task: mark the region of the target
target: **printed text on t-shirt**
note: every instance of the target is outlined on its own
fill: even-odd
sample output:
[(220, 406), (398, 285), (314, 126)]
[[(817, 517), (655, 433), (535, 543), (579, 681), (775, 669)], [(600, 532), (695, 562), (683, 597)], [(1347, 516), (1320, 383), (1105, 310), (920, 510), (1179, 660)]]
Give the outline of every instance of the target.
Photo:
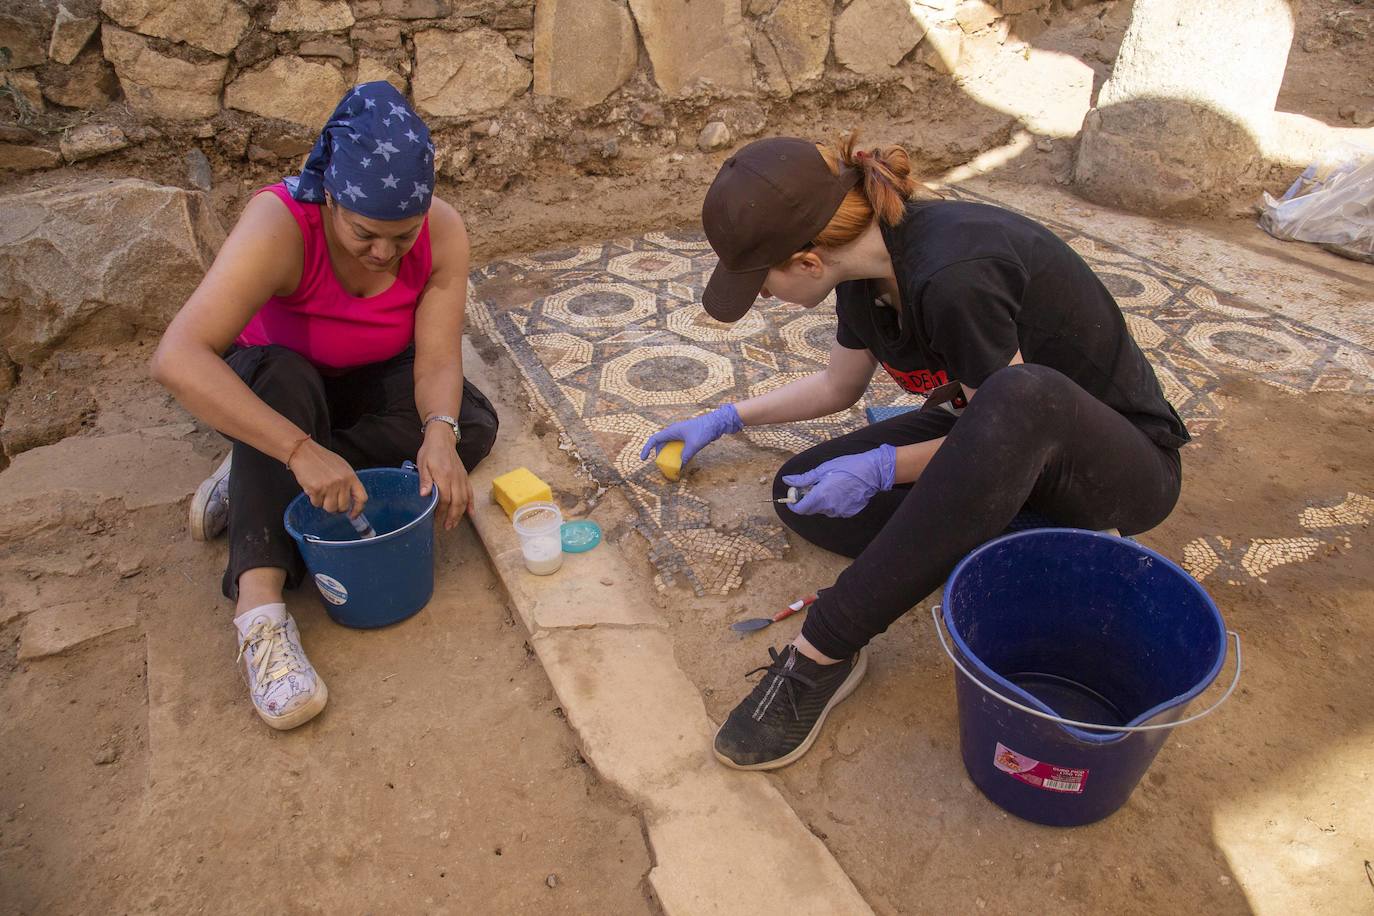
[(897, 369), (883, 361), (882, 366), (893, 378), (900, 385), (909, 392), (920, 394), (926, 394), (938, 386), (947, 384), (949, 380), (947, 374), (944, 370), (931, 371), (926, 369), (913, 370), (908, 372)]

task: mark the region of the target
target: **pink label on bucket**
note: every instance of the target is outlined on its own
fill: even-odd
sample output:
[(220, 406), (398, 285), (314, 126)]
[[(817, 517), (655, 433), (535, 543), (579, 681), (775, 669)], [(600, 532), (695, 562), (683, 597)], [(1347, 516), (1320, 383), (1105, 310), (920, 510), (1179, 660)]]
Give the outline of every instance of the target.
[(994, 761), (996, 768), (1027, 784), (1050, 791), (1075, 794), (1082, 794), (1089, 773), (1087, 769), (1066, 768), (1044, 763), (1011, 750), (999, 742), (996, 746)]

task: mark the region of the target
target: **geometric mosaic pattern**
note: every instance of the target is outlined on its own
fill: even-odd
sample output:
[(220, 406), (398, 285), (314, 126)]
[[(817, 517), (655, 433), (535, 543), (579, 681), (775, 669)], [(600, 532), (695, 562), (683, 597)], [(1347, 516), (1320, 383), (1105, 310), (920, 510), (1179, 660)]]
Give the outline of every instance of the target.
[(1283, 566), (1311, 559), (1324, 547), (1334, 545), (1350, 548), (1352, 542), (1351, 535), (1365, 528), (1374, 517), (1374, 499), (1350, 492), (1338, 505), (1308, 507), (1299, 514), (1298, 525), (1308, 533), (1286, 537), (1257, 538), (1243, 543), (1221, 536), (1213, 536), (1196, 539), (1183, 547), (1183, 566), (1198, 582), (1215, 575), (1233, 586), (1246, 577), (1265, 583), (1268, 573)]
[[(1292, 319), (1267, 312), (1158, 263), (1081, 232), (1076, 227), (1033, 216), (1065, 240), (1091, 266), (1116, 299), (1135, 338), (1150, 359), (1166, 395), (1196, 436), (1223, 421), (1213, 396), (1221, 369), (1246, 373), (1291, 395), (1328, 390), (1364, 394), (1374, 393), (1374, 341), (1352, 342)], [(1005, 207), (996, 200), (962, 191), (958, 195)]]
[[(509, 352), (535, 405), (553, 422), (599, 487), (618, 487), (637, 511), (639, 531), (647, 538), (660, 589), (682, 580), (697, 593), (725, 594), (741, 584), (745, 563), (783, 556), (787, 539), (773, 516), (761, 514), (731, 531), (712, 525), (708, 502), (693, 493), (688, 479), (666, 482), (653, 463), (638, 459), (644, 439), (670, 422), (766, 391), (824, 367), (835, 332), (833, 309), (808, 310), (778, 302), (755, 309), (733, 326), (712, 321), (699, 306), (700, 292), (716, 259), (700, 235), (655, 233), (641, 238), (517, 258), (475, 270), (468, 319), (473, 330)], [(919, 405), (920, 400), (890, 384), (874, 386), (871, 397), (846, 413), (805, 423), (743, 431), (742, 435), (759, 446), (792, 453), (860, 426), (866, 405)], [(542, 294), (526, 302), (494, 302), (491, 291), (509, 286), (539, 288)]]
[[(638, 514), (638, 530), (647, 538), (660, 590), (682, 580), (698, 593), (725, 594), (740, 585), (746, 562), (781, 556), (787, 545), (783, 530), (772, 516), (761, 515), (730, 531), (712, 525), (708, 502), (693, 494), (687, 478), (670, 483), (637, 455), (646, 437), (670, 422), (761, 393), (823, 368), (836, 334), (833, 307), (808, 308), (763, 301), (733, 326), (715, 322), (700, 309), (700, 294), (717, 260), (701, 234), (690, 233), (660, 233), (494, 262), (473, 272), (469, 314), (472, 330), (509, 353), (534, 404), (556, 427), (600, 487), (619, 487)], [(1244, 371), (1290, 394), (1326, 390), (1374, 392), (1374, 350), (1219, 294), (1201, 282), (1063, 225), (1042, 220), (1085, 258), (1120, 303), (1132, 332), (1153, 363), (1166, 394), (1197, 437), (1223, 421), (1215, 397), (1220, 368)], [(919, 405), (920, 401), (879, 372), (863, 401), (847, 412), (818, 420), (743, 431), (757, 446), (792, 454), (861, 425), (865, 406)], [(1272, 568), (1275, 558), (1297, 556), (1304, 544), (1261, 546), (1246, 568)], [(1233, 549), (1219, 542), (1206, 548), (1219, 558)]]

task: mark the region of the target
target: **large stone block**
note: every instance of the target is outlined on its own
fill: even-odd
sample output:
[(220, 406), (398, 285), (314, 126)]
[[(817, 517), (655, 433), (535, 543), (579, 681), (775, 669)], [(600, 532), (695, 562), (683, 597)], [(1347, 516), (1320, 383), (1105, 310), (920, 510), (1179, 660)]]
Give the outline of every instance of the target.
[(722, 90), (750, 90), (754, 88), (754, 68), (750, 46), (743, 23), (740, 0), (628, 0), (652, 64), (656, 84), (670, 96), (685, 96), (704, 81)]
[(1085, 118), (1075, 161), (1074, 182), (1079, 191), (1089, 199), (1141, 213), (1160, 215), (1186, 215), (1204, 212), (1225, 201), (1240, 184), (1257, 179), (1263, 156), (1255, 138), (1236, 121), (1205, 107), (1170, 99), (1140, 99), (1092, 109)]
[(1137, 0), (1110, 78), (1101, 88), (1098, 105), (1106, 106), (1143, 98), (1169, 98), (1201, 104), (1243, 122), (1254, 118), (1263, 122), (1274, 109), (1283, 78), (1294, 27), (1294, 15), (1290, 0), (1236, 0), (1227, 4), (1199, 4), (1186, 0)]
[(101, 30), (105, 56), (113, 65), (131, 109), (138, 115), (180, 120), (207, 119), (220, 110), (220, 93), (228, 64), (227, 59), (204, 63), (189, 62), (155, 51), (144, 37), (106, 24)]
[(535, 11), (534, 32), (534, 88), (536, 93), (567, 99), (581, 108), (598, 104), (625, 82), (634, 72), (638, 58), (637, 34), (629, 11), (616, 0), (539, 0)]
[(346, 29), (354, 24), (354, 16), (346, 0), (281, 0), (269, 21), (269, 29), (274, 32), (325, 32)]
[(36, 4), (31, 4), (32, 12), (16, 10), (17, 14), (0, 13), (0, 69), (20, 69), (43, 63), (47, 58), (47, 46), (49, 38), (49, 30), (53, 21), (53, 15)]
[(997, 9), (982, 0), (965, 0), (956, 10), (956, 20), (966, 33), (973, 33), (989, 27), (1002, 16)]
[(789, 94), (822, 75), (830, 43), (832, 4), (829, 0), (781, 0), (762, 20), (761, 32), (768, 49), (756, 47), (756, 51), (767, 67), (771, 62), (766, 53), (770, 50)]
[(225, 89), (225, 107), (317, 128), (323, 125), (349, 86), (339, 71), (329, 64), (311, 62), (298, 57), (280, 57), (272, 60), (266, 68), (242, 73)]
[(891, 76), (894, 67), (919, 44), (935, 14), (927, 8), (907, 0), (855, 0), (836, 18), (834, 40), (835, 57), (840, 64), (857, 73), (875, 77)]
[(99, 26), (99, 18), (94, 16), (80, 17), (75, 15), (63, 5), (59, 5), (49, 43), (48, 54), (51, 59), (62, 64), (71, 64), (85, 47)]
[(438, 18), (446, 18), (452, 11), (450, 0), (381, 0), (381, 11), (383, 15), (394, 18), (406, 20)]
[(58, 151), (33, 145), (23, 144), (0, 143), (0, 171), (26, 171), (56, 167), (63, 159)]
[(422, 31), (414, 35), (416, 63), (412, 84), (414, 102), (420, 111), (430, 116), (467, 117), (498, 109), (529, 87), (532, 77), (530, 69), (515, 56), (500, 33), (484, 28), (477, 28), (460, 34), (435, 29)]
[(63, 136), (60, 142), (60, 147), (63, 157), (69, 162), (75, 162), (123, 149), (129, 146), (129, 142), (123, 131), (117, 125), (105, 124), (85, 124), (72, 129)]
[(359, 59), (357, 71), (357, 83), (364, 83), (378, 81), (384, 81), (389, 83), (401, 93), (406, 93), (408, 89), (405, 77), (392, 68), (384, 61), (372, 57), (364, 56)]
[(242, 5), (235, 0), (102, 0), (101, 11), (117, 23), (138, 33), (186, 43), (223, 56), (232, 51), (247, 30), (250, 19)]
[[(201, 194), (133, 179), (95, 180), (0, 198), (0, 349), (21, 365), (35, 365), (60, 345), (78, 346), (131, 339), (139, 332), (160, 332), (198, 284), (224, 234)], [(137, 227), (137, 231), (116, 231), (116, 227)]]
[(39, 82), (43, 96), (49, 101), (60, 106), (85, 110), (99, 110), (119, 96), (120, 84), (114, 70), (101, 54), (99, 46), (91, 46), (82, 51), (70, 65), (49, 64), (39, 68)]
[(926, 33), (917, 53), (917, 59), (938, 73), (951, 75), (959, 70), (964, 33), (957, 23), (940, 23), (932, 26)]
[(1288, 0), (1235, 0), (1226, 4), (1195, 3), (1190, 0), (1136, 0), (1111, 76), (1099, 92), (1096, 108), (1085, 119), (1075, 164), (1075, 182), (1083, 194), (1099, 202), (1162, 214), (1204, 211), (1255, 180), (1274, 126), (1274, 110), (1294, 29), (1294, 9)]

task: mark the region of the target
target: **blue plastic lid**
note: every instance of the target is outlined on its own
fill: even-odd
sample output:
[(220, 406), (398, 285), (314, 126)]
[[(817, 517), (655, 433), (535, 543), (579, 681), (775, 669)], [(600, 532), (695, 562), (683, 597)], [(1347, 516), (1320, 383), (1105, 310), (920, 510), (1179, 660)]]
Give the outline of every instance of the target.
[(578, 520), (564, 523), (561, 527), (561, 541), (563, 551), (569, 553), (579, 553), (591, 550), (600, 543), (602, 535), (601, 529), (595, 521), (587, 520)]

